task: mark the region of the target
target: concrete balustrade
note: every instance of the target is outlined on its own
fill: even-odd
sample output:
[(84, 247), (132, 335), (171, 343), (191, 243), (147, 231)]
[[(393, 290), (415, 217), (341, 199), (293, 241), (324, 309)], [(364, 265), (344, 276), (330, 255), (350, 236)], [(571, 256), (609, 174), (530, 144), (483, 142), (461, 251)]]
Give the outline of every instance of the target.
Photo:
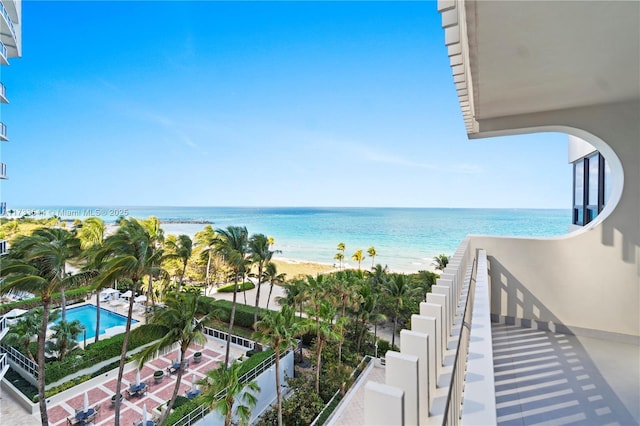
[(412, 355), (417, 357), (418, 361), (418, 411), (419, 415), (418, 420), (418, 425), (425, 425), (429, 415), (430, 405), (430, 394), (429, 390), (430, 384), (435, 378), (429, 375), (429, 336), (425, 333), (409, 330), (401, 330), (400, 350), (402, 354)]
[[(437, 331), (436, 318), (431, 316), (423, 316), (415, 314), (411, 316), (411, 321), (412, 331), (429, 336), (428, 337), (428, 345), (427, 360), (428, 368), (429, 392), (428, 394), (430, 398), (434, 395), (437, 385), (437, 374), (439, 374), (439, 368), (437, 368), (436, 343), (438, 340), (439, 333)], [(401, 341), (401, 351), (402, 349), (402, 339)]]
[(365, 425), (392, 426), (405, 425), (404, 412), (404, 392), (397, 388), (388, 385), (370, 381), (365, 386), (365, 398), (364, 402), (365, 410)]
[(452, 280), (440, 280), (439, 278), (438, 283), (431, 288), (433, 294), (438, 294), (445, 295), (447, 299), (447, 314), (449, 329), (450, 333), (454, 322), (456, 310), (456, 306), (457, 304), (454, 300), (454, 293)]
[(422, 316), (435, 318), (437, 333), (438, 338), (435, 339), (436, 345), (436, 362), (437, 370), (436, 374), (439, 375), (443, 365), (443, 348), (445, 347), (446, 343), (444, 332), (442, 325), (443, 321), (443, 310), (441, 305), (426, 302), (422, 302), (420, 305), (420, 315)]
[(404, 425), (417, 426), (420, 417), (418, 401), (420, 397), (418, 384), (420, 379), (418, 365), (418, 357), (413, 355), (406, 354), (394, 351), (388, 351), (385, 356), (386, 361), (385, 382), (388, 385), (394, 387), (403, 391), (404, 397)]
[(430, 303), (440, 305), (442, 309), (442, 340), (443, 350), (446, 350), (448, 341), (451, 331), (451, 326), (449, 317), (449, 313), (447, 296), (443, 294), (438, 294), (429, 293), (427, 296), (427, 303)]
[[(464, 385), (455, 380), (454, 395), (447, 391), (448, 386), (452, 383), (451, 379), (439, 387), (438, 383), (441, 375), (451, 371), (451, 361), (445, 366), (445, 358), (455, 325), (457, 331), (462, 321), (461, 316), (467, 296), (471, 270), (473, 264), (468, 239), (465, 239), (454, 255), (450, 258), (450, 262), (426, 296), (426, 302), (420, 303), (420, 312), (411, 316), (411, 330), (401, 330), (400, 352), (390, 351), (386, 352), (385, 383), (368, 382), (365, 387), (365, 425), (424, 425), (447, 420), (455, 422), (438, 402), (443, 392), (451, 394), (452, 402), (446, 406), (453, 408), (452, 412), (458, 413)], [(466, 344), (463, 353), (455, 355), (455, 359), (462, 363), (466, 361)], [(460, 380), (464, 377), (465, 365), (457, 365), (463, 373)], [(453, 338), (457, 342), (459, 330)]]

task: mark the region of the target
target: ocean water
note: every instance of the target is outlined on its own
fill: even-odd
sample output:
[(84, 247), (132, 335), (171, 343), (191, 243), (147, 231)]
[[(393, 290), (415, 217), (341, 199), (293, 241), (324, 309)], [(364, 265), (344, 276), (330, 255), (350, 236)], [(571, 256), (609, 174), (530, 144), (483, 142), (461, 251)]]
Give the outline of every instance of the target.
[[(479, 209), (437, 208), (246, 208), (220, 207), (131, 207), (113, 208), (89, 207), (47, 207), (34, 209), (41, 215), (56, 214), (65, 219), (84, 218), (99, 212), (104, 222), (113, 222), (121, 215), (139, 218), (155, 216), (162, 221), (213, 221), (213, 228), (224, 228), (231, 225), (246, 226), (250, 234), (259, 233), (274, 237), (276, 249), (282, 252), (274, 257), (334, 264), (337, 244), (343, 241), (346, 246), (345, 261), (352, 266), (357, 266), (350, 259), (355, 250), (362, 249), (365, 253), (369, 246), (374, 246), (378, 254), (374, 262), (386, 265), (393, 271), (410, 272), (432, 268), (432, 258), (441, 253), (452, 255), (463, 238), (469, 234), (509, 236), (550, 237), (566, 234), (571, 217), (569, 209), (548, 210), (544, 209)], [(187, 223), (164, 223), (165, 234), (186, 234), (192, 236), (206, 225)], [(371, 259), (367, 257), (363, 263), (364, 267), (371, 267)]]

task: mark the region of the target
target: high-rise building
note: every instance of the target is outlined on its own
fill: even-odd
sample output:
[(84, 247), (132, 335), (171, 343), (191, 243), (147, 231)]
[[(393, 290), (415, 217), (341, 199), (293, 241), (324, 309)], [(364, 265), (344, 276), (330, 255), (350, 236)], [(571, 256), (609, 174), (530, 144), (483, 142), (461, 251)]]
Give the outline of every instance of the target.
[[(9, 66), (9, 59), (14, 58), (21, 57), (21, 0), (0, 0), (0, 41), (0, 64), (3, 66)], [(9, 141), (6, 122), (5, 124), (0, 113), (0, 142), (5, 142)], [(0, 71), (0, 103), (7, 104), (9, 103), (4, 83), (1, 78), (2, 74)], [(0, 161), (0, 180), (7, 180), (7, 165)], [(6, 202), (0, 198), (0, 216), (6, 215)], [(6, 253), (6, 240), (0, 240), (0, 255)]]

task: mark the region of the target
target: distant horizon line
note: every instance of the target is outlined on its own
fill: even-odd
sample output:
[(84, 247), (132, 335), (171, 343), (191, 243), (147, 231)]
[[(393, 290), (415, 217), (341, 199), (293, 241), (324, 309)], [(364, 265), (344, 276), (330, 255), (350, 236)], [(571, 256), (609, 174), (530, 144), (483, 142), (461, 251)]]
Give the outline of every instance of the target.
[(27, 205), (23, 207), (13, 207), (7, 206), (6, 211), (18, 209), (53, 208), (110, 208), (114, 209), (123, 208), (143, 209), (164, 208), (227, 208), (250, 209), (279, 209), (287, 208), (294, 209), (298, 208), (317, 209), (464, 209), (487, 210), (565, 210), (570, 211), (571, 207), (463, 207), (427, 206), (319, 206), (301, 205), (297, 206), (285, 205), (278, 206), (274, 205), (269, 206), (265, 205), (169, 205), (146, 205), (86, 204), (77, 205), (69, 204), (65, 205), (43, 204), (38, 205)]

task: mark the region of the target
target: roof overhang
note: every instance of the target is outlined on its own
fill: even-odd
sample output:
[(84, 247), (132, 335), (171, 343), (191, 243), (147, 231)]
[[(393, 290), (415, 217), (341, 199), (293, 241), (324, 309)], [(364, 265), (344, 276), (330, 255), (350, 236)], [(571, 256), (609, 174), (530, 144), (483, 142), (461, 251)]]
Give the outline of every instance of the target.
[(483, 122), (528, 114), (636, 100), (640, 99), (640, 1), (499, 1), (439, 0), (438, 9), (441, 14), (454, 80), (469, 137), (482, 137)]

